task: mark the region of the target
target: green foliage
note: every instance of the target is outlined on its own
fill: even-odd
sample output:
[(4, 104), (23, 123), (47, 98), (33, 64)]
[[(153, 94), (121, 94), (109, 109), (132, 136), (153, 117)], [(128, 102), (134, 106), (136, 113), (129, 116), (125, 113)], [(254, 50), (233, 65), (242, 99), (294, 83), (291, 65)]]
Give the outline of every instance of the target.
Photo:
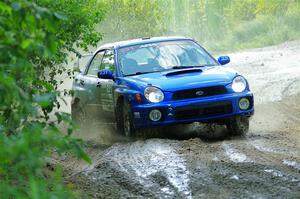
[[(255, 1), (247, 1), (251, 3), (253, 16), (247, 19), (245, 10), (234, 10), (236, 4), (233, 4), (231, 9), (235, 11), (235, 15), (240, 17), (233, 21), (230, 25), (231, 29), (223, 41), (220, 45), (215, 47), (215, 49), (219, 48), (219, 50), (247, 48), (259, 47), (271, 45), (280, 43), (285, 41), (292, 40), (300, 38), (300, 2), (298, 1), (272, 0), (268, 1), (260, 0)], [(243, 7), (244, 4), (241, 3)]]
[(98, 28), (103, 33), (105, 38), (105, 42), (110, 41), (116, 41), (120, 40), (133, 39), (139, 37), (144, 37), (156, 35), (158, 36), (167, 31), (167, 27), (164, 19), (169, 15), (163, 10), (166, 5), (166, 2), (159, 0), (100, 0), (105, 6), (106, 11), (107, 9), (107, 14), (104, 20)]
[[(103, 11), (99, 9), (91, 9), (95, 6), (99, 6), (96, 0), (79, 0), (57, 1), (39, 0), (34, 2), (25, 0), (5, 0), (0, 2), (0, 105), (0, 198), (72, 198), (76, 196), (64, 185), (59, 168), (54, 168), (54, 172), (47, 168), (47, 161), (53, 152), (60, 154), (69, 151), (74, 153), (77, 157), (90, 162), (89, 158), (81, 148), (82, 142), (71, 137), (74, 126), (69, 114), (61, 112), (54, 112), (55, 108), (59, 108), (58, 98), (62, 95), (56, 89), (59, 83), (54, 77), (58, 74), (70, 72), (60, 65), (66, 61), (67, 52), (76, 52), (75, 47), (86, 48), (90, 45), (94, 45), (101, 39), (101, 35), (94, 31), (94, 25), (102, 19)], [(58, 127), (62, 122), (68, 126), (64, 134)]]
[(147, 36), (176, 35), (180, 35), (194, 38), (210, 50), (215, 51), (233, 50), (243, 48), (259, 47), (267, 45), (276, 44), (285, 41), (300, 38), (299, 28), (300, 14), (300, 0), (158, 0), (148, 1), (110, 0), (108, 1), (104, 0), (107, 6), (107, 14), (105, 19), (99, 27), (104, 34), (103, 42)]

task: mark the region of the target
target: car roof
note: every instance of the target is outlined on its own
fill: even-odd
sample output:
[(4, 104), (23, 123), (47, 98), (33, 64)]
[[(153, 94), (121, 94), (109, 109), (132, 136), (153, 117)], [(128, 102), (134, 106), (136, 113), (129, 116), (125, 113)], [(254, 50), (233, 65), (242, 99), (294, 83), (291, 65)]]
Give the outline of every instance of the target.
[(101, 46), (96, 50), (98, 51), (102, 49), (113, 48), (118, 48), (135, 45), (151, 43), (156, 42), (171, 41), (178, 40), (182, 40), (184, 39), (189, 40), (189, 38), (187, 38), (179, 36), (170, 36), (168, 37), (151, 37), (139, 38), (137, 39), (120, 41), (112, 43), (108, 43)]

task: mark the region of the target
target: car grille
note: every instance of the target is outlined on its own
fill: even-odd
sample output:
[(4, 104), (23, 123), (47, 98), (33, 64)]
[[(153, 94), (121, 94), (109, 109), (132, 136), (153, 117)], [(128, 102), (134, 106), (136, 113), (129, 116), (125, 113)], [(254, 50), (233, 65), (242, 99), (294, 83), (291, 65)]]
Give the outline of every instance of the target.
[(197, 106), (193, 106), (181, 107), (175, 109), (175, 119), (186, 119), (197, 118), (214, 116), (226, 114), (229, 114), (233, 112), (232, 103), (229, 101), (224, 101), (226, 102), (222, 102), (204, 105)]
[[(223, 94), (226, 94), (227, 92), (226, 88), (223, 86), (213, 86), (211, 87), (206, 87), (202, 88), (192, 89), (177, 91), (174, 93), (172, 99), (175, 100), (180, 100), (184, 99), (197, 98), (211, 96)], [(198, 91), (198, 95), (197, 93)]]

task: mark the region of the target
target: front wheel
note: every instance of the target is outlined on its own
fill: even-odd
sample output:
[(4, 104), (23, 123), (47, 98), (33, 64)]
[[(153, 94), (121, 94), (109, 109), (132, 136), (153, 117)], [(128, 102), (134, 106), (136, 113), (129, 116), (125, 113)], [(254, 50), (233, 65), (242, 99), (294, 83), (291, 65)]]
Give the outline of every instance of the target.
[(135, 134), (135, 129), (133, 123), (133, 119), (129, 104), (126, 102), (118, 104), (118, 105), (122, 107), (118, 107), (117, 114), (117, 127), (120, 132), (127, 137), (132, 136)]
[(248, 132), (249, 128), (249, 117), (243, 116), (236, 116), (229, 119), (226, 125), (228, 130), (231, 135), (237, 135), (239, 136), (244, 135)]

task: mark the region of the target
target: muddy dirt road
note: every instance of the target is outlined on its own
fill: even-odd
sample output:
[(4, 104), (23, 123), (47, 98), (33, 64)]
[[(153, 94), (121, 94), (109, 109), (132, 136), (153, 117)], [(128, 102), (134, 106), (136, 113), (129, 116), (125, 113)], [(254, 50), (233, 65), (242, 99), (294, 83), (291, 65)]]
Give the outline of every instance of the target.
[(244, 137), (222, 137), (212, 140), (207, 140), (202, 136), (211, 133), (222, 135), (226, 130), (222, 127), (211, 127), (195, 124), (188, 126), (180, 126), (161, 130), (161, 135), (154, 138), (145, 138), (127, 139), (113, 133), (113, 127), (107, 125), (91, 124), (90, 128), (78, 134), (88, 140), (87, 149), (93, 160), (93, 164), (89, 165), (66, 158), (63, 162), (67, 172), (66, 180), (75, 184), (75, 187), (84, 193), (83, 198), (227, 198), (300, 198), (300, 42), (290, 42), (279, 45), (260, 49), (247, 50), (230, 55), (232, 60), (230, 66), (243, 73), (248, 79), (255, 96), (256, 112), (251, 121), (250, 132)]

